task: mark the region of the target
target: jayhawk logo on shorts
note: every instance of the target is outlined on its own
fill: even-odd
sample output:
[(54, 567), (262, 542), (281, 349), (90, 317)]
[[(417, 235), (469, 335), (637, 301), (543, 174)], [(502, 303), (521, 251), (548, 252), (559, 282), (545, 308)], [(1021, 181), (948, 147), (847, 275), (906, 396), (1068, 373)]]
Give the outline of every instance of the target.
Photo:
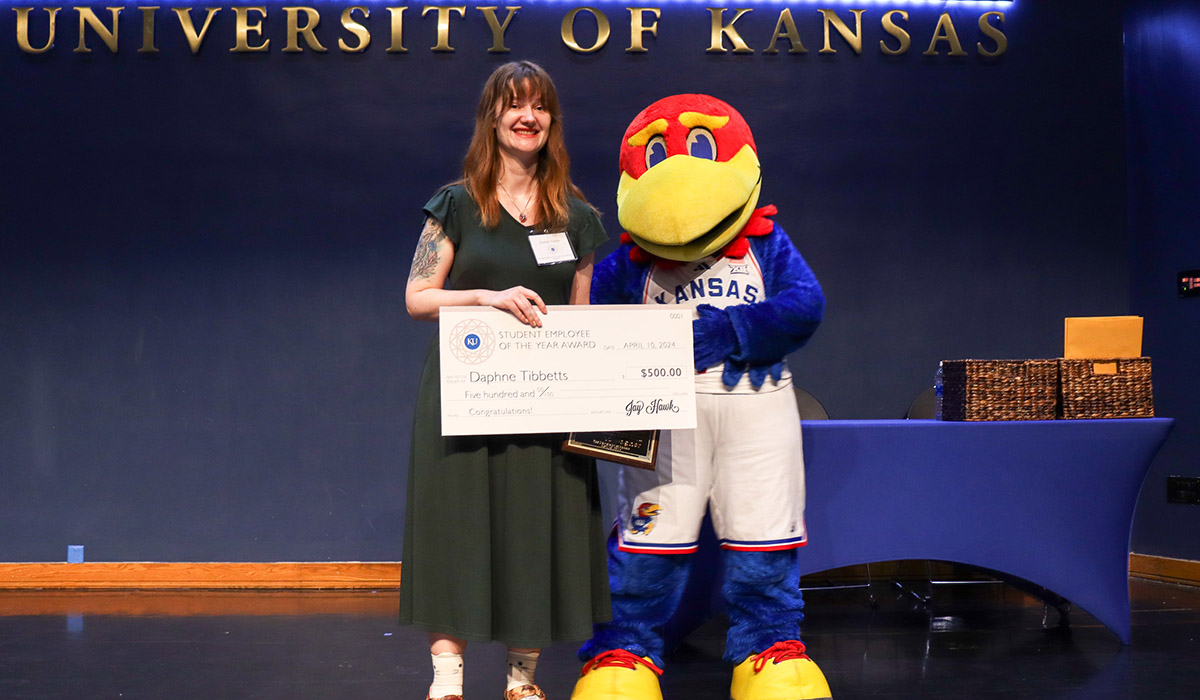
[(653, 529), (656, 516), (660, 514), (661, 510), (659, 505), (654, 503), (646, 502), (638, 506), (636, 513), (630, 520), (630, 533), (636, 535), (645, 535), (650, 533)]

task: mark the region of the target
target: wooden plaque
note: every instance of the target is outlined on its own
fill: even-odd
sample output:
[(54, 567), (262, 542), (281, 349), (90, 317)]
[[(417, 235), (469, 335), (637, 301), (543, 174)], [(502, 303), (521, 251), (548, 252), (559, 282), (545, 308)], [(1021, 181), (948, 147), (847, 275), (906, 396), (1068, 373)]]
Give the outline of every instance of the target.
[(590, 456), (604, 460), (650, 470), (654, 469), (659, 441), (659, 430), (647, 430), (645, 431), (619, 431), (571, 432), (563, 444), (564, 450)]

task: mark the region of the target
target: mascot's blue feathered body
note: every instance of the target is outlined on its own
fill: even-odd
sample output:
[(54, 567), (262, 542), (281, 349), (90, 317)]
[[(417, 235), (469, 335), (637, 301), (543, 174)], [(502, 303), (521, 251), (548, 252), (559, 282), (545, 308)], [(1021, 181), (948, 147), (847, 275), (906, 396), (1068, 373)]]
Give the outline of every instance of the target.
[(621, 477), (619, 519), (609, 546), (609, 569), (613, 600), (613, 622), (595, 626), (595, 635), (579, 653), (586, 662), (572, 700), (661, 700), (658, 679), (663, 663), (662, 626), (672, 617), (685, 585), (706, 504), (710, 508), (723, 551), (725, 574), (722, 590), (731, 617), (725, 658), (734, 663), (732, 700), (799, 700), (831, 697), (827, 682), (798, 639), (802, 607), (796, 551), (807, 540), (803, 522), (804, 486), (798, 415), (784, 358), (807, 342), (823, 318), (824, 297), (814, 275), (783, 229), (769, 219), (776, 207), (757, 207), (762, 178), (753, 137), (742, 116), (727, 103), (705, 95), (675, 95), (651, 104), (631, 122), (622, 141), (618, 217), (625, 230), (620, 247), (594, 267), (592, 304), (676, 304), (692, 309), (699, 427), (663, 434), (657, 471), (625, 469)]

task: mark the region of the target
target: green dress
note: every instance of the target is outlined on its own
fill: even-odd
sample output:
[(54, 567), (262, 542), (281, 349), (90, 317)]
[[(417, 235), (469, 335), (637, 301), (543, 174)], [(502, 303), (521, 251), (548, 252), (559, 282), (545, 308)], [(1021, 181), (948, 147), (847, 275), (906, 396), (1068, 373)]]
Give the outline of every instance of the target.
[[(592, 623), (610, 618), (606, 562), (594, 460), (561, 451), (562, 434), (441, 437), (438, 351), (436, 337), (425, 360), (416, 402), (405, 526), (400, 613), (401, 623), (473, 641), (501, 641), (512, 647), (540, 648), (555, 640), (585, 640), (592, 636)], [(474, 200), (457, 184), (442, 190), (425, 205), (425, 214), (439, 221), (455, 248), (446, 288), (502, 290), (519, 284), (535, 290), (547, 304), (568, 304), (574, 273), (573, 262), (538, 267), (527, 238), (530, 231), (501, 209), (501, 221), (494, 230), (482, 227)], [(568, 235), (578, 257), (594, 251), (607, 237), (596, 214), (582, 202), (572, 199)]]

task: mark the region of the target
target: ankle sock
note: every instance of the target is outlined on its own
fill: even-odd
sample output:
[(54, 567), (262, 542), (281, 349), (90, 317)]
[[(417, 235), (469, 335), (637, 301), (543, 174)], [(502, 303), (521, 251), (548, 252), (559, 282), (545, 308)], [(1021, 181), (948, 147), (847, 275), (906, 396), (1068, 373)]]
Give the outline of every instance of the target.
[(435, 699), (443, 697), (463, 694), (463, 655), (453, 653), (443, 653), (441, 654), (431, 655), (434, 674), (433, 682), (429, 690), (429, 697)]
[(509, 650), (507, 657), (507, 680), (506, 691), (525, 685), (534, 685), (534, 677), (540, 652), (524, 653)]

